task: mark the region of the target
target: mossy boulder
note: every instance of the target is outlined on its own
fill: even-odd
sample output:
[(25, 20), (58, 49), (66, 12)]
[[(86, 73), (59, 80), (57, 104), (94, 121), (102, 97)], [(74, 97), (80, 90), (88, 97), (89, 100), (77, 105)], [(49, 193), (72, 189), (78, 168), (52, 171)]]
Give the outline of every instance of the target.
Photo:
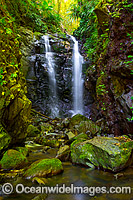
[(70, 121), (69, 128), (71, 128), (75, 134), (76, 136), (79, 133), (87, 133), (90, 137), (90, 135), (94, 136), (96, 133), (100, 132), (100, 127), (96, 125), (93, 121), (84, 116), (80, 114), (76, 114), (78, 115), (73, 116)]
[(112, 171), (113, 172), (117, 172), (132, 164), (133, 160), (132, 151), (133, 145), (133, 141), (130, 139), (126, 137), (119, 137), (115, 138), (105, 137), (94, 137), (93, 139), (85, 141), (82, 142), (78, 140), (74, 141), (71, 145), (71, 154), (72, 162), (76, 164), (82, 164), (89, 167), (95, 167)]
[(101, 132), (100, 129), (100, 127), (98, 126), (92, 121), (88, 119), (89, 120), (81, 122), (78, 128), (77, 129), (79, 133), (87, 133), (88, 136), (91, 136), (92, 134), (92, 136), (96, 135), (96, 134)]
[(75, 115), (70, 119), (69, 128), (73, 128), (75, 125), (79, 125), (81, 121), (85, 121), (89, 119), (88, 118), (80, 114), (76, 114), (78, 115)]
[(19, 169), (23, 167), (28, 163), (27, 159), (23, 154), (18, 151), (11, 149), (9, 149), (9, 150), (5, 152), (0, 162), (1, 168), (4, 169)]
[(0, 125), (0, 153), (6, 149), (6, 147), (7, 149), (11, 141), (11, 137), (7, 134), (2, 125)]
[(61, 161), (58, 159), (54, 158), (52, 159), (45, 159), (39, 160), (31, 164), (27, 170), (25, 171), (24, 176), (25, 177), (31, 178), (36, 177), (46, 177), (55, 175), (61, 173), (63, 171), (63, 167)]
[(40, 130), (36, 127), (31, 124), (30, 124), (27, 129), (27, 136), (29, 137), (33, 137), (39, 134), (40, 132)]
[(16, 147), (15, 150), (19, 151), (19, 152), (25, 156), (25, 157), (28, 156), (29, 152), (28, 148), (24, 147)]
[(77, 141), (81, 142), (84, 141), (91, 139), (93, 137), (89, 137), (87, 134), (83, 133), (80, 133), (80, 134), (76, 136), (71, 138), (72, 139), (68, 139), (70, 140), (65, 143), (70, 145), (72, 142)]
[(85, 140), (83, 141), (90, 139), (87, 135), (88, 134), (82, 133), (78, 134), (80, 135), (75, 136), (74, 140), (80, 140), (78, 141), (83, 140)]

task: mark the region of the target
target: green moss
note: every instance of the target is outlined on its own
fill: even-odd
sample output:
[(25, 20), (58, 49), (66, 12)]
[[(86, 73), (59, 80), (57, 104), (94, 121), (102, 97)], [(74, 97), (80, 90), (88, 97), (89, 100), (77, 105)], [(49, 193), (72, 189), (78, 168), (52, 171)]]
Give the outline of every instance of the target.
[(88, 119), (87, 121), (84, 121), (80, 123), (78, 128), (76, 129), (80, 132), (78, 133), (87, 133), (88, 136), (93, 136), (97, 133), (100, 133), (101, 131), (99, 126), (98, 126), (92, 121)]
[(96, 137), (93, 139), (82, 142), (78, 141), (74, 141), (71, 146), (71, 152), (72, 162), (86, 165), (90, 167), (92, 165), (110, 170), (114, 172), (120, 171), (122, 169), (126, 167), (132, 163), (132, 161), (131, 157), (133, 145), (133, 141), (129, 139), (128, 141), (124, 140), (122, 141), (121, 137), (117, 138), (100, 137)]
[(69, 126), (69, 128), (73, 128), (75, 125), (79, 125), (81, 121), (87, 121), (88, 119), (88, 118), (80, 114), (76, 114), (78, 115), (73, 116), (70, 121)]
[(41, 177), (52, 176), (62, 172), (63, 170), (62, 164), (60, 160), (55, 158), (51, 159), (45, 159), (37, 161), (31, 164), (31, 165), (24, 174), (25, 177)]
[(43, 36), (43, 34), (39, 32), (34, 32), (34, 34), (37, 40), (38, 40), (42, 37), (40, 36)]
[(28, 162), (25, 156), (21, 153), (15, 150), (11, 149), (7, 151), (6, 151), (2, 158), (0, 162), (1, 167), (4, 169), (17, 169), (22, 167)]
[(88, 136), (84, 133), (82, 133), (80, 134), (73, 139), (78, 140), (84, 139), (82, 140), (88, 140)]
[(24, 147), (17, 147), (14, 149), (18, 151), (26, 157), (27, 156), (29, 152), (28, 148)]
[(116, 97), (117, 98), (122, 95), (125, 89), (125, 81), (120, 78), (117, 76), (117, 79), (116, 76), (112, 76), (112, 80), (114, 88), (114, 93)]
[(104, 96), (104, 94), (108, 92), (106, 89), (106, 87), (104, 83), (107, 77), (107, 75), (102, 73), (100, 76), (101, 77), (98, 77), (96, 85), (96, 90), (97, 98), (100, 94), (100, 96)]
[(29, 137), (33, 137), (39, 134), (40, 132), (40, 130), (36, 127), (31, 124), (30, 124), (27, 129), (27, 136)]
[(82, 121), (84, 121), (88, 119), (88, 118), (80, 114), (77, 114), (75, 115), (71, 118), (70, 123), (73, 125), (80, 123)]

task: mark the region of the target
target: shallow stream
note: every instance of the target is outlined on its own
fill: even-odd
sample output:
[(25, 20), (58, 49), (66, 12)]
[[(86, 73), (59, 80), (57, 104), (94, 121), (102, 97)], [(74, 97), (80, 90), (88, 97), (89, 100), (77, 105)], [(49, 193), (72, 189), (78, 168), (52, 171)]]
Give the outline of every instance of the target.
[[(61, 174), (48, 178), (48, 182), (45, 186), (57, 186), (63, 186), (64, 183), (66, 187), (70, 187), (72, 183), (75, 186), (86, 187), (84, 186), (90, 187), (107, 187), (108, 190), (111, 186), (115, 187), (124, 187), (128, 186), (133, 187), (133, 182), (132, 184), (133, 176), (133, 172), (132, 168), (129, 168), (119, 173), (120, 177), (116, 179), (116, 175), (112, 173), (94, 169), (82, 167), (83, 166), (75, 166), (73, 165), (69, 162), (63, 162), (64, 172)], [(102, 200), (133, 200), (133, 198), (131, 194), (108, 194), (110, 193), (104, 194), (95, 194), (94, 190), (92, 188), (90, 194), (49, 194), (46, 198), (46, 200), (87, 200), (91, 199)], [(30, 153), (28, 158), (31, 163), (39, 159), (50, 158), (55, 157), (56, 153), (56, 149), (49, 149), (47, 153), (43, 153), (42, 151), (42, 147), (38, 147), (40, 148), (33, 149)], [(2, 196), (4, 197), (2, 198), (0, 196), (0, 200), (3, 199), (8, 200), (30, 200), (34, 198), (36, 196), (38, 196), (38, 194), (23, 194), (25, 193), (20, 194), (12, 193), (14, 194)], [(11, 179), (7, 181), (12, 184), (13, 184), (14, 188), (17, 184), (21, 183), (22, 184), (26, 187), (27, 186), (32, 187), (30, 186), (37, 187), (43, 187), (43, 185), (40, 185), (40, 186), (36, 183), (32, 183), (32, 181), (19, 177), (18, 176), (15, 180)], [(44, 200), (43, 196), (36, 199)]]

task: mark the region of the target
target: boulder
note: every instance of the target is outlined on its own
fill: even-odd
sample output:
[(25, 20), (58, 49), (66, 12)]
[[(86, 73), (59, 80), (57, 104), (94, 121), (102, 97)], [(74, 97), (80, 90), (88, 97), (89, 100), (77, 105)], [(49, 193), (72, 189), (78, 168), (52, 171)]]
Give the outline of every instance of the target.
[(87, 136), (88, 135), (84, 133), (80, 133), (80, 134), (74, 137), (73, 139), (75, 140), (82, 141), (80, 140), (85, 141), (91, 139)]
[(25, 177), (31, 178), (36, 177), (44, 177), (51, 176), (61, 173), (63, 171), (63, 167), (61, 161), (58, 159), (54, 158), (52, 159), (45, 159), (39, 160), (31, 164), (27, 170), (25, 171), (24, 176)]
[(39, 134), (40, 133), (39, 129), (31, 124), (30, 124), (27, 129), (27, 136), (29, 137), (33, 137)]
[(71, 154), (72, 162), (76, 164), (82, 164), (89, 167), (95, 167), (112, 171), (113, 172), (117, 172), (121, 170), (130, 165), (133, 161), (132, 151), (133, 145), (133, 141), (127, 137), (121, 137), (114, 138), (106, 137), (94, 137), (93, 139), (85, 141), (82, 142), (78, 140), (74, 141), (71, 145)]
[(80, 114), (77, 114), (75, 115), (70, 119), (69, 128), (73, 128), (75, 125), (79, 125), (81, 121), (85, 121), (89, 119), (88, 118)]
[(19, 151), (19, 152), (25, 156), (25, 157), (28, 156), (29, 152), (28, 148), (24, 147), (16, 147), (15, 150)]
[(100, 129), (100, 127), (98, 126), (92, 121), (88, 119), (89, 120), (81, 122), (77, 129), (79, 133), (87, 133), (88, 136), (92, 136), (96, 135), (96, 134), (101, 132)]
[(84, 116), (80, 114), (76, 114), (78, 115), (73, 116), (70, 121), (69, 126), (69, 128), (73, 129), (71, 130), (76, 130), (76, 134), (81, 133), (87, 133), (90, 137), (90, 135), (94, 136), (95, 134), (100, 133), (100, 127), (96, 125), (93, 121)]
[(8, 170), (9, 169), (19, 169), (23, 167), (28, 163), (27, 159), (23, 154), (18, 151), (11, 149), (9, 149), (9, 150), (5, 152), (0, 162), (1, 168), (4, 169)]

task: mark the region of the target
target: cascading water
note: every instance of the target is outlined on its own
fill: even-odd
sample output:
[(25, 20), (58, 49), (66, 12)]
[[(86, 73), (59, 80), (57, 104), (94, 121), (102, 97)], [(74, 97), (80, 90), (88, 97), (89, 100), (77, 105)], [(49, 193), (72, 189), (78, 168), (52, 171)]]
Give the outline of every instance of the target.
[(74, 93), (73, 102), (73, 112), (74, 116), (76, 114), (83, 114), (83, 81), (84, 83), (82, 76), (82, 70), (83, 58), (80, 54), (78, 48), (78, 41), (76, 41), (76, 40), (72, 35), (71, 37), (74, 43), (73, 52), (73, 95)]
[(50, 116), (53, 117), (58, 117), (59, 113), (58, 105), (58, 101), (56, 89), (56, 85), (55, 70), (55, 66), (54, 62), (53, 53), (51, 50), (51, 47), (49, 43), (49, 39), (48, 35), (45, 35), (41, 37), (44, 39), (45, 45), (45, 54), (46, 60), (48, 67), (49, 83), (50, 95), (49, 99), (50, 97), (50, 105), (49, 103), (50, 111)]
[[(28, 97), (32, 102), (33, 108), (39, 111), (52, 118), (59, 117), (71, 117), (71, 116), (79, 113), (88, 116), (88, 101), (89, 97), (88, 92), (83, 86), (83, 81), (82, 68), (83, 58), (80, 54), (78, 50), (78, 41), (76, 41), (74, 37), (70, 36), (71, 35), (67, 36), (67, 40), (56, 36), (45, 35), (40, 38), (40, 40), (35, 40), (35, 45), (30, 58), (30, 65), (27, 73)], [(87, 100), (83, 99), (83, 91)], [(83, 66), (86, 67), (86, 65)]]

